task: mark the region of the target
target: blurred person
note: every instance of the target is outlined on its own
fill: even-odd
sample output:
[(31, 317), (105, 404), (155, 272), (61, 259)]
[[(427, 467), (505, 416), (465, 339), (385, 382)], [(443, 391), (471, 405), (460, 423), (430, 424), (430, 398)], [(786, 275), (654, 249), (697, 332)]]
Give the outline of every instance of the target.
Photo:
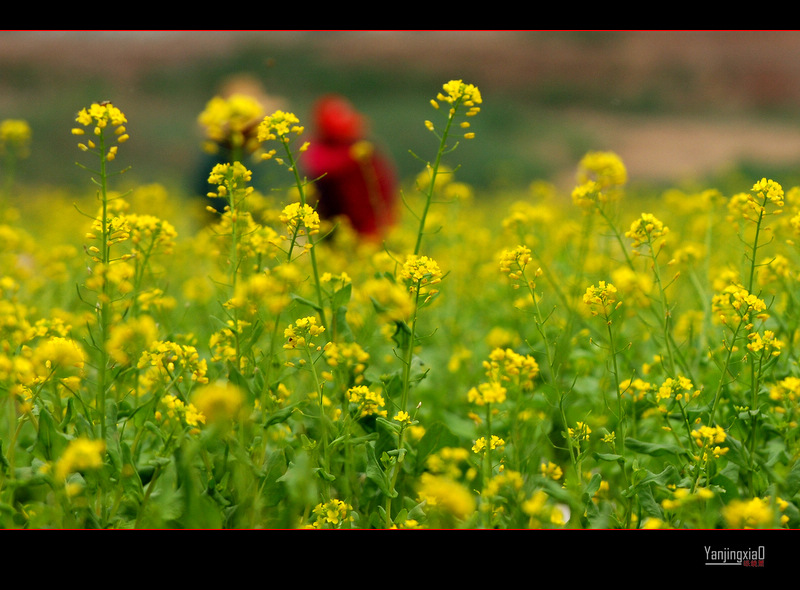
[(204, 197), (207, 203), (219, 211), (224, 210), (225, 204), (224, 199), (206, 197), (209, 191), (208, 178), (215, 164), (239, 161), (254, 172), (252, 187), (263, 191), (269, 188), (267, 175), (264, 170), (249, 164), (248, 159), (252, 158), (256, 163), (260, 145), (257, 138), (258, 126), (265, 116), (279, 109), (285, 109), (285, 100), (267, 93), (260, 81), (248, 74), (236, 74), (224, 80), (217, 94), (207, 102), (205, 108), (197, 118), (204, 137), (203, 146), (205, 157), (200, 163), (193, 192)]
[(322, 218), (334, 220), (339, 217), (346, 217), (354, 230), (363, 238), (380, 240), (394, 223), (398, 189), (393, 163), (369, 139), (366, 120), (345, 97), (333, 94), (322, 96), (315, 104), (312, 115), (313, 133), (306, 151), (301, 154), (300, 164), (309, 178), (314, 181), (311, 197), (317, 199), (317, 211)]

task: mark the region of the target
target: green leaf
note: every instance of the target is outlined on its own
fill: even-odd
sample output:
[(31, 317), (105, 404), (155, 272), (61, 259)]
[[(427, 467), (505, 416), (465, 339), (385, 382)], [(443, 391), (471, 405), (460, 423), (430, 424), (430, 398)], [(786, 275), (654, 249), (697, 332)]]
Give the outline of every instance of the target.
[(623, 456), (618, 454), (604, 453), (594, 453), (594, 457), (599, 460), (613, 462), (617, 462), (623, 459)]
[(367, 463), (366, 466), (366, 475), (369, 480), (375, 483), (382, 492), (389, 497), (394, 498), (398, 495), (396, 491), (392, 489), (389, 479), (376, 455), (374, 443), (366, 444)]
[(429, 456), (444, 447), (454, 447), (459, 445), (459, 440), (446, 425), (440, 422), (436, 422), (426, 429), (425, 433), (416, 446), (416, 465), (417, 473), (421, 473), (425, 469), (425, 464)]
[(786, 478), (785, 482), (786, 496), (789, 498), (793, 498), (800, 490), (800, 459), (793, 464), (793, 465), (789, 473)]
[(34, 448), (34, 454), (45, 461), (53, 461), (59, 458), (67, 444), (68, 440), (66, 436), (58, 431), (52, 415), (45, 407), (41, 407), (39, 415), (38, 436)]
[(347, 283), (341, 288), (336, 291), (332, 297), (331, 302), (332, 308), (337, 309), (344, 307), (350, 302), (352, 290), (352, 283)]
[(336, 307), (335, 322), (337, 332), (345, 341), (350, 342), (354, 341), (354, 336), (346, 317), (347, 308), (345, 306), (341, 306), (337, 308)]
[(295, 301), (302, 304), (310, 307), (319, 313), (323, 309), (316, 303), (303, 297), (296, 294), (291, 294), (291, 298)]

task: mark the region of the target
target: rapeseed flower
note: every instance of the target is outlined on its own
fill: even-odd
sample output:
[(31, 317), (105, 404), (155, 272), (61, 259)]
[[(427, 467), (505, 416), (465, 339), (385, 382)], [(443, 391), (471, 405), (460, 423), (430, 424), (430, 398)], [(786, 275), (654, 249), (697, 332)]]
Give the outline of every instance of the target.
[(609, 323), (614, 312), (621, 307), (622, 301), (617, 301), (617, 289), (613, 284), (601, 281), (596, 285), (589, 286), (583, 295), (583, 301), (590, 309), (592, 316), (602, 316)]
[(703, 454), (702, 457), (704, 461), (708, 458), (707, 454), (709, 450), (716, 459), (727, 453), (730, 449), (719, 446), (726, 441), (727, 434), (723, 428), (719, 426), (709, 426), (701, 425), (699, 428), (692, 431), (691, 435), (695, 443), (700, 449)]
[(32, 134), (31, 128), (27, 121), (18, 119), (7, 119), (0, 122), (0, 155), (8, 155), (13, 154), (16, 158), (21, 159), (28, 158), (30, 151), (30, 145)]
[(227, 383), (214, 382), (197, 388), (192, 394), (192, 404), (196, 410), (210, 422), (219, 422), (236, 421), (239, 417), (245, 402), (245, 396), (241, 389), (233, 384)]
[(765, 319), (769, 316), (766, 312), (767, 307), (765, 301), (754, 295), (738, 284), (730, 284), (721, 292), (712, 297), (712, 310), (723, 324), (727, 324), (733, 319), (737, 319), (745, 325), (749, 325), (753, 319)]
[(58, 479), (62, 480), (72, 473), (91, 470), (97, 470), (103, 468), (104, 462), (105, 442), (101, 440), (93, 440), (82, 437), (73, 440), (69, 443), (61, 456), (55, 464), (55, 474)]
[(312, 512), (316, 519), (311, 523), (311, 528), (325, 529), (332, 528), (340, 528), (354, 520), (353, 511), (353, 507), (345, 502), (337, 499), (333, 499), (319, 504), (313, 508)]
[(252, 96), (241, 94), (234, 94), (229, 97), (216, 96), (209, 100), (204, 109), (198, 117), (198, 122), (204, 130), (208, 141), (204, 142), (204, 148), (210, 153), (216, 153), (221, 145), (225, 145), (235, 148), (242, 148), (248, 152), (254, 152), (258, 145), (256, 129), (258, 123), (264, 116), (263, 107), (259, 101)]
[(472, 448), (473, 452), (477, 454), (484, 453), (487, 449), (494, 450), (505, 446), (505, 440), (495, 435), (492, 435), (488, 441), (485, 437), (481, 437), (475, 441)]
[(362, 385), (357, 385), (349, 389), (347, 393), (348, 401), (355, 406), (358, 417), (377, 416), (386, 417), (388, 412), (384, 409), (385, 405), (385, 400), (380, 394), (371, 390), (368, 386)]
[[(199, 428), (200, 424), (205, 424), (207, 418), (191, 403), (185, 403), (179, 398), (170, 394), (161, 397), (160, 404), (164, 411), (158, 410), (155, 417), (168, 423), (170, 418), (175, 419), (193, 429)], [(166, 420), (164, 414), (166, 412)]]
[(622, 186), (627, 182), (627, 170), (621, 159), (617, 154), (607, 151), (591, 151), (584, 155), (579, 164), (578, 173), (578, 183), (582, 184), (592, 181), (598, 184), (595, 190), (604, 191)]
[(152, 344), (158, 340), (159, 330), (155, 321), (150, 315), (143, 315), (131, 318), (119, 323), (112, 325), (110, 335), (106, 345), (106, 350), (115, 362), (122, 366), (129, 366), (139, 359), (143, 351), (148, 350)]
[(209, 192), (208, 196), (212, 198), (223, 198), (227, 201), (235, 200), (234, 204), (238, 204), (243, 199), (250, 195), (254, 191), (253, 187), (248, 185), (252, 178), (252, 172), (239, 162), (232, 163), (219, 163), (214, 166), (208, 178), (208, 183), (216, 186), (215, 192)]
[(730, 528), (741, 529), (750, 529), (774, 526), (775, 518), (775, 513), (773, 508), (768, 499), (756, 498), (758, 497), (747, 500), (733, 500), (721, 509), (721, 513), (727, 524)]
[(428, 508), (436, 512), (443, 512), (451, 515), (460, 520), (465, 519), (474, 513), (476, 506), (475, 498), (464, 485), (446, 476), (423, 472), (420, 476), (417, 492), (419, 500), (425, 502)]
[(306, 316), (308, 317), (300, 318), (288, 326), (284, 331), (284, 337), (286, 341), (283, 347), (286, 349), (292, 349), (303, 348), (307, 346), (313, 346), (312, 339), (325, 331), (324, 326), (317, 325), (317, 318), (313, 316)]
[(669, 228), (667, 227), (651, 213), (642, 213), (640, 217), (633, 222), (625, 235), (633, 241), (632, 248), (636, 251), (644, 244), (648, 245), (654, 251), (653, 245), (655, 241), (669, 233)]
[[(439, 103), (443, 102), (450, 105), (448, 117), (450, 121), (453, 119), (462, 105), (469, 108), (464, 114), (467, 117), (472, 117), (476, 115), (480, 112), (480, 104), (482, 104), (482, 99), (480, 91), (475, 85), (465, 83), (461, 80), (451, 80), (443, 85), (443, 92), (438, 93), (435, 100), (430, 101), (432, 106), (437, 110), (440, 108)], [(425, 122), (426, 128), (432, 131), (434, 130), (434, 124), (429, 120)], [(460, 123), (461, 129), (468, 129), (470, 125), (469, 121), (464, 121)], [(472, 132), (465, 132), (464, 138), (469, 139), (473, 139), (476, 135)]]
[(318, 213), (308, 204), (302, 205), (297, 202), (293, 202), (285, 207), (280, 215), (280, 221), (286, 225), (290, 235), (296, 236), (309, 235), (313, 235), (319, 233), (320, 227), (320, 218)]
[[(109, 102), (95, 103), (79, 112), (75, 120), (85, 127), (93, 126), (92, 135), (105, 145), (105, 132), (110, 126), (117, 144), (125, 143), (129, 138), (126, 127), (127, 120), (124, 114), (119, 109)], [(79, 144), (79, 148), (84, 151), (99, 150), (94, 138)], [(107, 160), (113, 160), (117, 155), (118, 145), (111, 145), (101, 156)], [(83, 127), (72, 128), (73, 135), (80, 136), (85, 135), (86, 131)]]
[(442, 273), (436, 261), (426, 256), (418, 256), (413, 254), (408, 256), (405, 262), (399, 272), (399, 277), (407, 286), (410, 293), (417, 297), (425, 296), (424, 302), (427, 303), (438, 294), (438, 290), (429, 288), (442, 280)]
[(471, 388), (468, 393), (468, 401), (482, 407), (487, 404), (496, 404), (503, 403), (506, 399), (507, 389), (499, 383), (495, 381), (482, 383), (476, 387)]

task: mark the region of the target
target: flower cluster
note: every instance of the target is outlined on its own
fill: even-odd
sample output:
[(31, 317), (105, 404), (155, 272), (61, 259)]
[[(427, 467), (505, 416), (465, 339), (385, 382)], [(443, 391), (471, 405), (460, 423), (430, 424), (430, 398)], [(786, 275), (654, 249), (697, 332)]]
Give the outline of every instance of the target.
[(227, 98), (218, 96), (212, 98), (198, 117), (198, 121), (205, 131), (208, 140), (204, 144), (204, 148), (211, 153), (216, 153), (221, 145), (237, 148), (243, 148), (250, 153), (258, 147), (258, 143), (255, 131), (258, 123), (264, 116), (263, 107), (259, 101), (251, 96), (240, 94), (234, 94)]
[(337, 499), (333, 499), (319, 504), (312, 509), (315, 519), (310, 526), (318, 529), (339, 528), (353, 521), (352, 513), (353, 509), (349, 504)]
[(725, 442), (727, 435), (724, 429), (718, 425), (713, 427), (701, 425), (699, 428), (692, 431), (691, 435), (695, 443), (701, 450), (703, 454), (703, 460), (707, 459), (707, 453), (710, 451), (714, 457), (718, 458), (727, 453), (730, 449), (719, 446)]
[(578, 421), (574, 428), (568, 428), (568, 433), (571, 440), (576, 441), (588, 441), (590, 435), (592, 431), (590, 427), (583, 422)]
[(472, 448), (473, 452), (477, 454), (484, 453), (487, 449), (494, 450), (505, 446), (505, 440), (493, 434), (488, 441), (485, 437), (481, 437), (475, 441)]
[(721, 509), (721, 514), (730, 528), (737, 529), (747, 529), (769, 527), (774, 526), (775, 518), (775, 513), (769, 499), (761, 498), (756, 497), (748, 500), (733, 500)]
[(320, 225), (320, 221), (319, 214), (308, 204), (303, 205), (297, 202), (293, 202), (286, 206), (280, 214), (280, 221), (286, 226), (291, 236), (314, 235), (319, 233)]
[(665, 400), (674, 399), (680, 401), (684, 399), (694, 397), (699, 394), (699, 391), (694, 391), (694, 386), (691, 380), (684, 376), (679, 376), (676, 378), (668, 378), (663, 382), (655, 393), (657, 403), (659, 403)]
[(427, 303), (438, 294), (438, 290), (429, 288), (442, 280), (442, 273), (436, 261), (426, 256), (409, 255), (399, 272), (399, 276), (406, 284), (410, 293), (419, 297), (425, 296), (424, 302)]
[(30, 126), (25, 120), (11, 119), (7, 119), (0, 122), (0, 155), (9, 154), (13, 154), (16, 158), (23, 159), (29, 156), (30, 143), (32, 134)]
[(766, 356), (779, 356), (784, 345), (784, 342), (776, 337), (774, 331), (770, 330), (765, 330), (763, 334), (756, 332), (749, 333), (747, 337), (748, 339), (747, 349), (753, 352), (758, 352)]
[(105, 442), (101, 440), (93, 440), (81, 437), (72, 440), (67, 446), (63, 453), (56, 463), (55, 468), (55, 474), (58, 479), (62, 480), (72, 473), (90, 470), (97, 470), (102, 468), (104, 464), (104, 455), (106, 447)]
[(347, 398), (350, 403), (355, 405), (357, 413), (361, 418), (374, 415), (383, 417), (387, 417), (387, 410), (383, 409), (385, 405), (385, 400), (380, 394), (371, 390), (366, 385), (357, 385), (349, 389), (347, 393)]
[(622, 301), (617, 301), (617, 289), (613, 284), (601, 281), (596, 285), (588, 287), (583, 297), (583, 301), (590, 309), (593, 316), (601, 316), (610, 323), (612, 314), (622, 305)]
[[(304, 128), (295, 114), (278, 110), (271, 115), (265, 117), (263, 121), (259, 124), (257, 136), (259, 142), (263, 143), (269, 141), (277, 140), (286, 145), (290, 142), (291, 134), (300, 135), (304, 132)], [(273, 149), (265, 152), (262, 156), (263, 159), (273, 159), (277, 152)], [(309, 144), (305, 143), (301, 146), (300, 151), (306, 150)], [(275, 158), (278, 163), (282, 163), (282, 159)]]
[(480, 384), (476, 387), (471, 388), (468, 393), (468, 400), (473, 403), (479, 406), (483, 406), (489, 404), (496, 404), (503, 403), (506, 399), (507, 389), (496, 381), (488, 381)]
[[(518, 289), (522, 283), (532, 290), (535, 286), (533, 279), (523, 282), (525, 275), (525, 270), (532, 260), (531, 250), (526, 246), (520, 245), (512, 249), (506, 249), (501, 252), (499, 266), (501, 272), (508, 275), (514, 289)], [(539, 278), (542, 274), (542, 269), (538, 267), (534, 273), (534, 278)]]
[(490, 380), (500, 383), (514, 383), (524, 390), (531, 390), (533, 386), (533, 381), (539, 374), (539, 365), (533, 356), (520, 354), (509, 348), (495, 348), (490, 354), (488, 360), (482, 363)]
[(726, 287), (723, 292), (712, 296), (712, 310), (723, 324), (728, 324), (731, 318), (738, 318), (741, 322), (750, 328), (753, 317), (763, 320), (768, 318), (766, 302), (739, 285), (733, 284)]
[(210, 422), (223, 422), (233, 420), (237, 420), (243, 408), (245, 400), (244, 394), (240, 388), (230, 383), (213, 382), (197, 388), (192, 395), (192, 403), (198, 414), (203, 416)]
[(625, 235), (633, 241), (632, 247), (636, 251), (642, 244), (648, 244), (653, 250), (653, 242), (669, 233), (669, 228), (667, 227), (653, 215), (649, 213), (642, 213), (642, 215), (631, 224), (630, 228)]
[(596, 182), (599, 190), (603, 191), (623, 185), (627, 182), (627, 171), (624, 164), (618, 155), (612, 152), (602, 151), (591, 151), (584, 155), (579, 164), (578, 173), (578, 183), (581, 185), (590, 181)]
[[(435, 100), (431, 99), (431, 104), (434, 108), (439, 109), (439, 102), (444, 102), (450, 105), (449, 117), (452, 119), (455, 115), (458, 109), (462, 105), (468, 107), (465, 117), (471, 117), (476, 115), (481, 111), (478, 105), (482, 104), (482, 98), (479, 89), (474, 85), (465, 83), (461, 80), (451, 80), (443, 85), (443, 92), (438, 93)], [(471, 139), (475, 137), (475, 133), (467, 132), (463, 135), (467, 139)], [(429, 130), (433, 130), (434, 126), (430, 120), (424, 123)], [(462, 128), (466, 129), (471, 126), (467, 120), (461, 123)]]
[[(93, 103), (88, 109), (84, 108), (79, 113), (75, 120), (85, 127), (93, 126), (93, 134), (104, 147), (105, 137), (105, 130), (111, 125), (117, 144), (121, 144), (129, 139), (125, 125), (127, 121), (126, 117), (119, 109), (109, 102)], [(118, 149), (118, 145), (112, 145), (101, 156), (110, 161), (115, 159)], [(105, 149), (97, 147), (94, 138), (78, 145), (84, 151)], [(86, 131), (84, 128), (72, 128), (73, 135), (84, 135)]]
[(183, 383), (188, 380), (193, 383), (204, 384), (208, 382), (207, 374), (208, 370), (206, 359), (201, 359), (196, 348), (191, 345), (183, 345), (170, 341), (155, 341), (147, 350), (142, 353), (137, 365), (138, 369), (148, 369), (148, 373), (144, 377), (155, 382), (159, 381), (167, 385)]
[(254, 188), (248, 185), (252, 178), (252, 172), (239, 162), (231, 163), (221, 163), (214, 166), (208, 178), (208, 183), (212, 185), (216, 185), (216, 191), (207, 193), (210, 198), (223, 198), (228, 200), (237, 195), (241, 194), (241, 198), (252, 194)]
[(467, 487), (445, 475), (439, 475), (423, 471), (419, 479), (419, 486), (417, 492), (419, 500), (425, 503), (428, 509), (450, 515), (458, 519), (468, 518), (476, 509), (476, 500)]
[(297, 319), (294, 324), (290, 324), (284, 331), (284, 337), (286, 341), (284, 345), (284, 349), (294, 349), (303, 348), (307, 346), (313, 346), (312, 339), (325, 331), (324, 326), (317, 325), (317, 318), (313, 316), (309, 316), (303, 318)]
[(361, 345), (355, 342), (331, 342), (326, 348), (324, 354), (327, 364), (331, 367), (337, 369), (345, 374), (357, 384), (360, 384), (364, 379), (364, 373), (367, 367), (370, 357), (369, 353), (364, 350)]
[(167, 424), (171, 418), (194, 429), (198, 427), (206, 422), (206, 417), (191, 403), (185, 403), (179, 398), (170, 394), (161, 397), (160, 404), (163, 410), (157, 410), (156, 417), (159, 420), (164, 420)]

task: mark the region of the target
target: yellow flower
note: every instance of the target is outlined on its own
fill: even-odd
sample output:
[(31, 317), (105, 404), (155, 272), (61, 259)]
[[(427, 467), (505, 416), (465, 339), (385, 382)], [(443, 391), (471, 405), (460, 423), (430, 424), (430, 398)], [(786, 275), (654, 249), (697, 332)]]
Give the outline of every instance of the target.
[(112, 325), (110, 336), (106, 344), (106, 349), (114, 360), (122, 366), (130, 365), (140, 357), (142, 351), (149, 349), (150, 345), (158, 339), (158, 328), (153, 318), (147, 315), (143, 315)]
[(78, 343), (70, 339), (62, 337), (52, 337), (36, 348), (34, 359), (42, 363), (49, 369), (54, 369), (58, 367), (67, 368), (73, 367), (80, 369), (84, 368), (85, 358), (85, 353)]
[(283, 142), (288, 142), (290, 132), (299, 135), (303, 132), (304, 128), (299, 125), (299, 119), (292, 113), (279, 110), (268, 116), (259, 124), (258, 131), (258, 140), (261, 142), (278, 139)]
[(613, 284), (601, 281), (596, 285), (588, 287), (583, 297), (583, 302), (590, 307), (591, 313), (595, 316), (600, 315), (610, 322), (610, 318), (614, 311), (622, 305), (622, 301), (617, 301), (617, 289)]
[(721, 509), (722, 515), (730, 528), (750, 528), (771, 527), (774, 523), (774, 511), (767, 499), (755, 498), (748, 500), (733, 500)]
[(399, 273), (399, 277), (405, 282), (411, 294), (415, 294), (419, 296), (425, 295), (424, 303), (430, 301), (434, 296), (438, 294), (438, 290), (430, 289), (430, 286), (437, 284), (442, 280), (442, 273), (436, 261), (426, 256), (418, 256), (413, 254), (408, 256)]
[(407, 424), (411, 422), (411, 417), (408, 412), (404, 411), (399, 411), (394, 417), (393, 419), (398, 422), (402, 423)]
[(576, 424), (575, 428), (568, 428), (568, 433), (570, 437), (575, 440), (589, 440), (589, 436), (592, 431), (585, 423), (579, 421)]
[[(361, 385), (357, 385), (349, 389), (347, 393), (348, 397), (348, 401), (356, 406), (359, 415), (361, 418), (373, 415), (387, 417), (387, 410), (382, 409), (385, 405), (385, 400), (380, 394), (371, 390), (367, 386)], [(401, 412), (407, 416), (406, 412)]]
[(311, 523), (311, 528), (341, 528), (342, 525), (353, 521), (352, 510), (352, 506), (338, 499), (334, 499), (319, 504), (313, 508), (312, 512), (315, 516), (315, 520)]
[(632, 246), (634, 250), (638, 249), (642, 244), (649, 244), (652, 250), (653, 242), (659, 238), (664, 236), (669, 232), (669, 228), (667, 227), (653, 215), (649, 213), (642, 213), (640, 217), (633, 222), (625, 235), (633, 240)]
[(102, 468), (104, 463), (103, 454), (105, 451), (105, 442), (101, 440), (91, 440), (83, 437), (71, 440), (64, 452), (55, 465), (55, 474), (59, 479), (63, 479), (71, 473), (87, 470), (96, 470)]
[(7, 119), (0, 122), (0, 154), (13, 153), (19, 158), (26, 158), (29, 154), (29, 146), (32, 134), (30, 126), (25, 120)]
[(587, 153), (579, 163), (578, 178), (579, 185), (589, 181), (593, 181), (597, 183), (597, 188), (602, 191), (623, 185), (627, 182), (627, 171), (622, 161), (618, 155), (612, 152), (604, 151), (593, 151)]
[(476, 505), (475, 499), (466, 487), (446, 476), (423, 472), (419, 479), (418, 497), (420, 501), (424, 501), (430, 509), (448, 513), (459, 519), (465, 519), (475, 511)]
[(546, 463), (542, 462), (540, 466), (540, 470), (541, 474), (545, 477), (551, 478), (557, 481), (562, 477), (563, 473), (562, 469), (557, 465), (551, 462)]
[[(461, 80), (451, 80), (443, 85), (444, 94), (441, 92), (437, 94), (436, 101), (446, 102), (452, 105), (463, 104), (471, 108), (467, 116), (475, 115), (480, 109), (476, 106), (482, 103), (482, 98), (479, 89), (474, 85), (465, 83)], [(433, 105), (438, 109), (438, 104), (432, 100)]]
[[(110, 125), (113, 129), (113, 134), (119, 144), (123, 143), (129, 139), (125, 126), (127, 120), (125, 116), (119, 109), (109, 102), (93, 103), (88, 109), (84, 108), (78, 114), (75, 120), (86, 128), (94, 124), (93, 135), (105, 141), (105, 131)], [(96, 150), (97, 146), (92, 139), (78, 145), (83, 151)], [(116, 154), (116, 146), (109, 146), (109, 151), (102, 155), (107, 158), (110, 154)], [(82, 128), (75, 128), (71, 131), (76, 135), (83, 135), (86, 131)]]
[(233, 384), (215, 382), (196, 389), (192, 395), (192, 404), (198, 413), (204, 416), (211, 422), (237, 420), (245, 402), (244, 392)]
[(231, 163), (219, 163), (214, 166), (208, 178), (208, 183), (212, 185), (216, 185), (216, 192), (209, 192), (208, 196), (214, 198), (224, 198), (228, 200), (233, 196), (241, 198), (251, 195), (254, 191), (253, 187), (246, 185), (252, 180), (252, 172), (239, 162)]
[(503, 403), (506, 399), (507, 389), (497, 382), (491, 381), (490, 382), (482, 383), (477, 387), (473, 387), (468, 393), (468, 400), (472, 403), (481, 406), (488, 404), (494, 404)]
[(309, 316), (296, 320), (294, 324), (290, 324), (284, 331), (284, 336), (287, 342), (283, 345), (285, 349), (291, 349), (302, 348), (311, 344), (311, 340), (325, 331), (325, 327), (317, 325), (317, 319), (313, 316)]
[(228, 144), (234, 147), (245, 147), (251, 152), (257, 144), (253, 144), (255, 124), (264, 116), (263, 108), (259, 101), (251, 96), (242, 94), (234, 94), (227, 98), (217, 96), (212, 98), (198, 117), (199, 124), (204, 128), (207, 138), (211, 140), (214, 144), (206, 144), (206, 148), (210, 151), (216, 148), (216, 144)]
[(477, 454), (483, 452), (487, 449), (494, 450), (502, 447), (505, 445), (505, 441), (496, 435), (492, 435), (488, 442), (486, 438), (482, 437), (476, 440), (472, 448), (473, 452)]
[(320, 223), (320, 219), (318, 213), (309, 205), (304, 205), (296, 202), (288, 205), (284, 208), (280, 216), (280, 221), (286, 225), (291, 235), (303, 235), (307, 234), (312, 235), (319, 233)]

